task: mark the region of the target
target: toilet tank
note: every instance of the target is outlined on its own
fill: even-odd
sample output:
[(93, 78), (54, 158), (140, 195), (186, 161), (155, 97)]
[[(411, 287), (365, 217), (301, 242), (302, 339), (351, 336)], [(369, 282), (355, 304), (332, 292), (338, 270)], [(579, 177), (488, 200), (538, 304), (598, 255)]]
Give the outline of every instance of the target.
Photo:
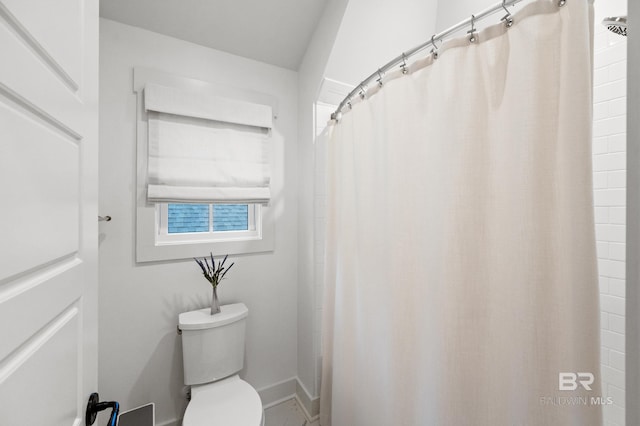
[(212, 316), (209, 308), (179, 314), (179, 327), (182, 332), (182, 339), (184, 378), (184, 384), (189, 385), (202, 384), (219, 380), (237, 373), (243, 368), (244, 360), (246, 318), (248, 314), (248, 308), (242, 303), (221, 306), (221, 312)]

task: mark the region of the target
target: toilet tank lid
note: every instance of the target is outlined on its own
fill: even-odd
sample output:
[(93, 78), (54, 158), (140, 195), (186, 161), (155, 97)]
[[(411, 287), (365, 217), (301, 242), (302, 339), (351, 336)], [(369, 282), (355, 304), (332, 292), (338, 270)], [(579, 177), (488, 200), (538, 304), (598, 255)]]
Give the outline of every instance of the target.
[(193, 330), (213, 328), (218, 327), (238, 321), (248, 316), (248, 308), (242, 303), (235, 303), (237, 304), (222, 305), (220, 314), (210, 315), (210, 308), (206, 308), (198, 310), (182, 313), (179, 316), (179, 328), (182, 330)]

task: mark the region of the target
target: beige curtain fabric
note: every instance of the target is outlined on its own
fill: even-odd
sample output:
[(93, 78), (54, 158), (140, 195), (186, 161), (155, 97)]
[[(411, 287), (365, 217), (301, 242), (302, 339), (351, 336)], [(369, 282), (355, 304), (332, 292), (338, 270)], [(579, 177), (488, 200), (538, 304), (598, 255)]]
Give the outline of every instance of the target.
[[(591, 179), (592, 31), (592, 2), (571, 0), (558, 9), (558, 0), (542, 0), (522, 6), (510, 30), (499, 24), (478, 34), (479, 43), (470, 45), (466, 38), (447, 43), (434, 63), (429, 59), (413, 64), (408, 75), (390, 74), (384, 87), (353, 106), (331, 130), (327, 159), (328, 179), (326, 282), (323, 329), (323, 367), (321, 399), (322, 426), (572, 426), (601, 425), (600, 391), (598, 294)], [(558, 389), (560, 373), (581, 373), (575, 391)], [(589, 385), (589, 372), (596, 380)]]

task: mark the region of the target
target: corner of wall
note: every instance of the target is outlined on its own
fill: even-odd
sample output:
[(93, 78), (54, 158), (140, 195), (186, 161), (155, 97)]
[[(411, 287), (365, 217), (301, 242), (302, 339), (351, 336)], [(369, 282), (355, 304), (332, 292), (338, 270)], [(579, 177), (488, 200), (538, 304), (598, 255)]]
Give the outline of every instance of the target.
[(318, 385), (316, 378), (316, 364), (313, 339), (315, 306), (314, 295), (314, 181), (314, 155), (313, 140), (315, 132), (314, 125), (314, 106), (326, 67), (330, 56), (349, 0), (329, 0), (299, 68), (298, 79), (298, 255), (298, 273), (297, 324), (298, 328), (297, 359), (298, 381), (307, 389), (316, 390)]

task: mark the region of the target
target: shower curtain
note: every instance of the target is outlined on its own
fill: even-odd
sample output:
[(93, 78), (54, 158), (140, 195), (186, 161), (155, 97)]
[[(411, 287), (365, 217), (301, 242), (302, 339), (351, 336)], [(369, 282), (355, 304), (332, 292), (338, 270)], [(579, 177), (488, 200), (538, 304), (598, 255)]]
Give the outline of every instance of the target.
[(330, 129), (327, 159), (327, 220), (321, 409), (321, 426), (586, 426), (601, 425), (598, 288), (592, 198), (591, 141), (592, 69), (592, 3), (584, 0), (568, 0), (562, 8), (556, 0), (539, 0), (522, 7), (512, 28), (497, 24), (480, 32), (472, 45), (465, 36), (442, 45), (438, 59), (427, 58), (412, 64), (407, 75), (397, 72), (386, 76), (383, 89), (374, 88)]

